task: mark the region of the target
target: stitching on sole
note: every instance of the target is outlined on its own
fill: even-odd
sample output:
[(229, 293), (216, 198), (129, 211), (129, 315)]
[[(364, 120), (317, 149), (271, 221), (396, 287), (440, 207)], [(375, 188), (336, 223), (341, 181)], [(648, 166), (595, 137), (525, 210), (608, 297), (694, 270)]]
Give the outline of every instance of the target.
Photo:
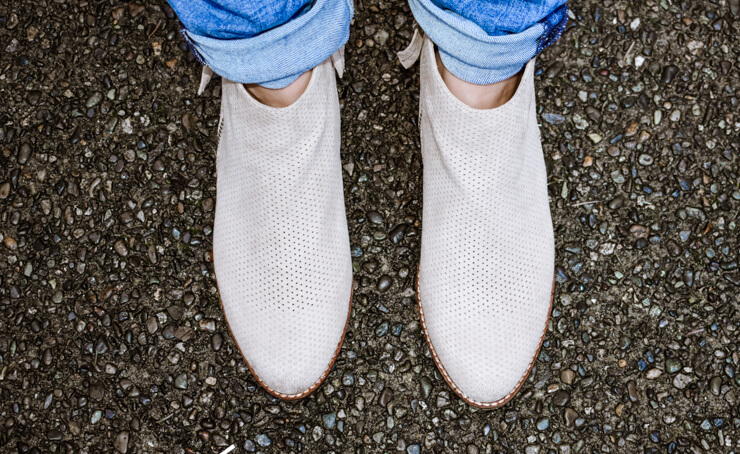
[(417, 270), (416, 285), (417, 304), (423, 331), (435, 364), (442, 374), (447, 383), (460, 398), (470, 405), (483, 409), (493, 409), (498, 408), (508, 403), (520, 389), (529, 375), (533, 367), (539, 352), (542, 346), (550, 319), (554, 294), (554, 275), (550, 300), (547, 317), (543, 331), (540, 337), (539, 343), (534, 355), (526, 371), (517, 383), (513, 390), (500, 399), (492, 402), (479, 402), (471, 398), (458, 387), (447, 372), (438, 356), (429, 336), (426, 326), (419, 289), (419, 285), (420, 265)]

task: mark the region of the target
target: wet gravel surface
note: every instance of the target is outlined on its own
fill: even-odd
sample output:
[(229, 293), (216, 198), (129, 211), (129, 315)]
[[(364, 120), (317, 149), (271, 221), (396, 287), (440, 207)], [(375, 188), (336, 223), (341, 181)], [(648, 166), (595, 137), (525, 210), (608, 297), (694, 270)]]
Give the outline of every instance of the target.
[(237, 452), (338, 452), (589, 453), (740, 452), (740, 345), (738, 341), (740, 161), (739, 0), (573, 1), (571, 19), (563, 38), (539, 59), (537, 75), (539, 110), (556, 234), (557, 270), (554, 309), (542, 352), (521, 392), (501, 410), (479, 412), (456, 398), (436, 370), (420, 330), (413, 287), (421, 227), (421, 168), (417, 122), (419, 67), (404, 71), (394, 57), (409, 41), (414, 20), (404, 2), (358, 0), (344, 80), (339, 83), (343, 105), (343, 163), (356, 285), (352, 319), (336, 367), (320, 390), (298, 404), (276, 401), (255, 385), (231, 339), (219, 307), (210, 253), (215, 200), (214, 153), (220, 91), (216, 82), (200, 97), (195, 94), (200, 67), (183, 43), (172, 11), (160, 0), (150, 4), (53, 0), (0, 2), (0, 442), (0, 452), (218, 453), (234, 443)]

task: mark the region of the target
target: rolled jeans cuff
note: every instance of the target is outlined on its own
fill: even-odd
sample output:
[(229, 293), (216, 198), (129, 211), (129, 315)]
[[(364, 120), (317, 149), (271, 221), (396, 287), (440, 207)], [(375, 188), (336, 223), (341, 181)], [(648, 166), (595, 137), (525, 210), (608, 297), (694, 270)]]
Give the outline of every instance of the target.
[(284, 88), (296, 80), (300, 75), (317, 66), (329, 57), (349, 40), (349, 25), (353, 15), (352, 0), (341, 1), (333, 0), (316, 0), (307, 12), (281, 25), (251, 37), (231, 39), (218, 39), (200, 35), (184, 28), (181, 31), (197, 58), (219, 75), (234, 82), (254, 84), (273, 89)]
[(437, 46), (442, 62), (449, 71), (457, 77), (467, 82), (482, 85), (490, 84), (504, 80), (518, 73), (526, 63), (537, 55), (546, 47), (556, 41), (564, 29), (567, 21), (567, 9), (565, 5), (560, 6), (547, 17), (519, 33), (491, 36), (475, 23), (449, 10), (440, 8), (430, 0), (409, 0), (410, 7), (418, 24)]

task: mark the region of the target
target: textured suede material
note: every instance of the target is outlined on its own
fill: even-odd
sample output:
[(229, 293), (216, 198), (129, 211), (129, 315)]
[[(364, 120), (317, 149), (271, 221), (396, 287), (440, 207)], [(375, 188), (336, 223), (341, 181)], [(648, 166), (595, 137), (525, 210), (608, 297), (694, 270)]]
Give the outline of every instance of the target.
[(352, 282), (352, 270), (347, 222), (345, 212), (340, 156), (340, 119), (335, 77), (331, 59), (314, 68), (307, 90), (294, 104), (285, 108), (274, 108), (261, 104), (250, 96), (241, 84), (226, 80), (222, 82), (222, 131), (217, 154), (217, 203), (214, 232), (214, 264), (225, 314), (236, 342), (252, 370), (272, 393), (287, 398), (300, 395), (325, 377), (344, 332), (349, 308)]
[(442, 80), (437, 67), (432, 42), (425, 37), (421, 58), (420, 124), (423, 160), (423, 209), (421, 254), (418, 289), (428, 337), (456, 392), (469, 401), (479, 404), (505, 400), (521, 385), (537, 352), (549, 314), (554, 266), (554, 239), (548, 199), (546, 170), (536, 117), (534, 82), (534, 59), (527, 64), (518, 90), (510, 101), (497, 109), (479, 110), (468, 107), (451, 94)]

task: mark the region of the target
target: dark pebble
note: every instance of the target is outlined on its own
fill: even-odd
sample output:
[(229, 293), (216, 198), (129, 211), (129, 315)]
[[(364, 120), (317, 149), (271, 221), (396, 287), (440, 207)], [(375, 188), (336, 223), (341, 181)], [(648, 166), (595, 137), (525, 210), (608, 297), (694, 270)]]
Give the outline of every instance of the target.
[(383, 275), (378, 279), (377, 286), (377, 290), (383, 292), (387, 291), (392, 285), (393, 283), (393, 279), (388, 275)]
[(379, 405), (383, 406), (383, 407), (387, 406), (389, 402), (393, 401), (394, 394), (391, 388), (387, 387), (381, 392), (381, 393), (380, 397), (378, 401)]
[(378, 224), (384, 224), (384, 219), (380, 213), (376, 211), (370, 211), (366, 213), (367, 220), (368, 219), (371, 223)]
[(567, 391), (561, 390), (556, 392), (553, 396), (552, 400), (553, 404), (557, 406), (562, 407), (566, 405), (570, 402), (570, 396)]

